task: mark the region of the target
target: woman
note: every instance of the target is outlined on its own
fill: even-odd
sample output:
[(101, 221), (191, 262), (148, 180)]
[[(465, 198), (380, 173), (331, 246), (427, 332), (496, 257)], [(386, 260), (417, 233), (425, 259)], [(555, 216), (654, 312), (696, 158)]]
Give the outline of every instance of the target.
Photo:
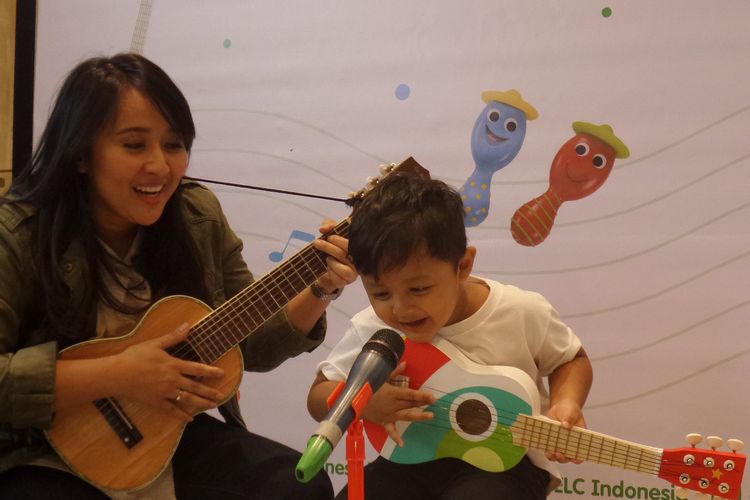
[[(224, 375), (222, 368), (170, 355), (170, 350), (188, 337), (187, 323), (159, 337), (130, 345), (121, 352), (93, 359), (58, 359), (59, 350), (90, 338), (120, 336), (133, 331), (149, 306), (162, 297), (179, 294), (196, 297), (215, 309), (253, 280), (241, 255), (242, 242), (229, 227), (216, 197), (200, 184), (183, 180), (195, 131), (189, 107), (182, 93), (160, 68), (140, 55), (122, 54), (109, 58), (92, 58), (77, 65), (64, 81), (35, 154), (0, 206), (0, 498), (104, 498), (108, 496), (127, 498), (332, 498), (332, 486), (324, 474), (311, 487), (292, 480), (298, 452), (245, 430), (235, 396), (219, 407), (226, 423), (199, 412), (217, 407), (228, 397), (209, 383)], [(145, 488), (131, 493), (96, 488), (72, 474), (51, 449), (42, 431), (53, 426), (55, 413), (111, 396), (122, 397), (188, 423), (174, 455), (164, 472)], [(313, 243), (328, 255), (326, 273), (241, 344), (245, 370), (268, 371), (288, 358), (317, 347), (325, 336), (324, 310), (334, 294), (357, 277), (346, 256), (347, 240), (336, 236)]]

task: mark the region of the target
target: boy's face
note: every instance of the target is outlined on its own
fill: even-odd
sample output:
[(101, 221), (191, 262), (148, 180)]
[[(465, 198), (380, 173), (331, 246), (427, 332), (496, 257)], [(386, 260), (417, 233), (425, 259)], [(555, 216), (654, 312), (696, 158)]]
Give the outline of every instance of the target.
[(467, 295), (464, 284), (472, 269), (475, 251), (471, 246), (459, 263), (458, 269), (453, 263), (433, 258), (421, 252), (411, 257), (404, 266), (380, 274), (377, 280), (371, 275), (362, 275), (362, 282), (377, 316), (389, 326), (404, 333), (411, 340), (417, 342), (430, 342), (441, 327), (460, 321), (468, 316)]

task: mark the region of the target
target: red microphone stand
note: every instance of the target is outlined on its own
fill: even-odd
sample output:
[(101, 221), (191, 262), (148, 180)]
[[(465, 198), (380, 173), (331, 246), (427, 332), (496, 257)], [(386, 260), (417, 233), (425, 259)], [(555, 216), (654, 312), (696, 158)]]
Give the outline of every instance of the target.
[[(355, 418), (347, 430), (347, 438), (346, 453), (348, 469), (348, 500), (364, 500), (364, 470), (365, 448), (363, 429), (363, 422), (360, 416), (373, 394), (371, 385), (367, 382), (357, 395), (353, 398), (351, 406), (355, 414)], [(329, 408), (337, 399), (346, 384), (342, 380), (327, 400)]]

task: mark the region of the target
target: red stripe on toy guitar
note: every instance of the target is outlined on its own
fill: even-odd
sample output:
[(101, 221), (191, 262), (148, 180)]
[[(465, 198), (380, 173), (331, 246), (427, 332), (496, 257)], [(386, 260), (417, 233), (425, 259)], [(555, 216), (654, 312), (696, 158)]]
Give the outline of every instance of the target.
[[(655, 475), (681, 488), (719, 497), (738, 500), (746, 457), (736, 452), (743, 446), (740, 440), (728, 440), (733, 453), (695, 448), (697, 434), (692, 436), (691, 447), (666, 450), (630, 442), (578, 427), (566, 429), (558, 422), (539, 415), (539, 395), (535, 384), (525, 372), (513, 367), (478, 365), (467, 358), (453, 346), (441, 340), (434, 345), (407, 341), (403, 359), (407, 364), (406, 374), (411, 388), (430, 391), (438, 398), (437, 402), (425, 408), (435, 414), (432, 420), (420, 422), (398, 422), (396, 426), (406, 444), (400, 448), (390, 439), (382, 426), (365, 420), (365, 427), (368, 439), (381, 456), (397, 463), (419, 463), (447, 457), (459, 458), (481, 469), (493, 472), (508, 470), (518, 464), (524, 455), (541, 456), (546, 452), (561, 452), (571, 458)], [(722, 444), (709, 437), (709, 444), (715, 448)]]

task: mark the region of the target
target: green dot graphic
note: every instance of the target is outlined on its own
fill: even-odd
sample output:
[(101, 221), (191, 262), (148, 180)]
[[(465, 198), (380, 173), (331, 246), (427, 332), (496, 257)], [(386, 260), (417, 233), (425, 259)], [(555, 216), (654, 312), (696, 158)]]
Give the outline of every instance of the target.
[(226, 48), (230, 48), (232, 43), (230, 39), (225, 39), (223, 42), (223, 46)]
[(602, 16), (606, 18), (610, 17), (612, 14), (612, 10), (610, 7), (606, 7), (602, 9)]

